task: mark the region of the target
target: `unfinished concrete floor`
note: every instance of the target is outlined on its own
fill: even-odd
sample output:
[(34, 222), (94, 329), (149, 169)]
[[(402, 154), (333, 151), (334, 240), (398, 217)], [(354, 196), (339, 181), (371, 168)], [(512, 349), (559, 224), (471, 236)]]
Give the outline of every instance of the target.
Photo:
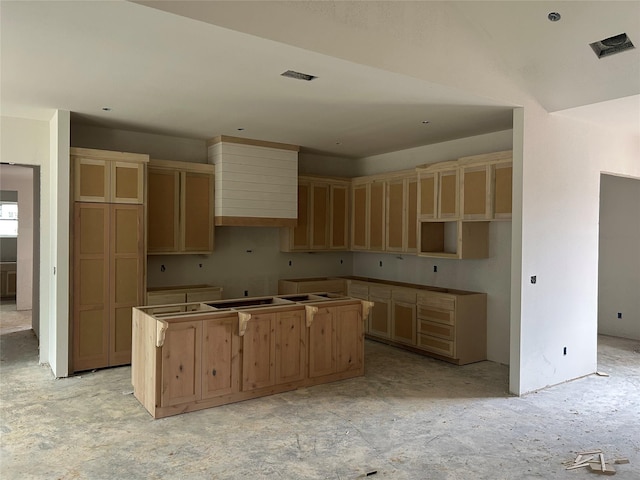
[(2, 404), (0, 472), (1, 479), (293, 479), (353, 479), (369, 471), (378, 470), (368, 478), (411, 479), (579, 479), (596, 477), (584, 469), (565, 472), (562, 462), (573, 458), (577, 450), (602, 448), (608, 458), (624, 455), (632, 463), (616, 466), (618, 479), (640, 479), (640, 358), (638, 342), (601, 336), (599, 354), (600, 369), (609, 373), (610, 377), (591, 376), (520, 398), (507, 395), (508, 367), (489, 362), (458, 367), (373, 342), (366, 343), (366, 377), (349, 380), (154, 421), (131, 394), (129, 366), (81, 374), (67, 379), (54, 380), (48, 367), (37, 365), (37, 343), (33, 332), (23, 330), (1, 336), (1, 396)]

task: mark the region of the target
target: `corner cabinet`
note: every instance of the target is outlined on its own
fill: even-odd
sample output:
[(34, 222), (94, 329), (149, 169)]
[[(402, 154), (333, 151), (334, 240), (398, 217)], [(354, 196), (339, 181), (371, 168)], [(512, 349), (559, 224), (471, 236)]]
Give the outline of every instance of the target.
[(214, 248), (214, 169), (213, 165), (159, 160), (150, 160), (148, 171), (148, 218), (147, 222), (148, 254), (210, 254)]
[(71, 254), (72, 271), (70, 286), (72, 310), (72, 370), (77, 371), (131, 363), (132, 342), (131, 331), (132, 308), (144, 302), (145, 276), (144, 217), (144, 169), (148, 157), (144, 155), (71, 148), (71, 162), (74, 205), (71, 220), (73, 236)]
[(297, 225), (293, 227), (283, 227), (280, 234), (281, 250), (287, 252), (297, 251), (306, 252), (315, 251), (348, 250), (349, 187), (350, 183), (347, 179), (323, 177), (301, 176), (298, 180), (298, 204)]

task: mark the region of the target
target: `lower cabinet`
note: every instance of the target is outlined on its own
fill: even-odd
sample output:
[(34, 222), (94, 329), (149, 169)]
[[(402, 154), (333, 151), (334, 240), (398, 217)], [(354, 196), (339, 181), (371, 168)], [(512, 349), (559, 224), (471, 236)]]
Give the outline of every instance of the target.
[(366, 327), (366, 334), (370, 338), (414, 351), (427, 354), (459, 365), (486, 360), (487, 327), (486, 310), (486, 294), (480, 293), (429, 287), (419, 288), (415, 285), (402, 286), (397, 283), (387, 284), (383, 281), (366, 281), (349, 279), (347, 287), (350, 296), (365, 298), (374, 303)]
[(242, 339), (243, 360), (242, 365), (242, 391), (249, 391), (284, 383), (298, 381), (304, 379), (306, 355), (305, 349), (306, 339), (305, 314), (304, 309), (290, 312), (274, 313), (265, 313), (252, 315)]
[(320, 307), (314, 316), (309, 331), (309, 377), (315, 378), (338, 373), (362, 370), (364, 364), (363, 353), (363, 328), (361, 312), (359, 304), (346, 307)]
[(135, 396), (155, 418), (196, 410), (286, 391), (301, 387), (364, 375), (364, 332), (365, 302), (352, 299), (344, 299), (331, 306), (301, 304), (294, 308), (211, 312), (205, 310), (174, 313), (156, 313), (156, 307), (138, 307), (134, 309), (133, 326), (134, 349), (132, 363), (132, 380)]

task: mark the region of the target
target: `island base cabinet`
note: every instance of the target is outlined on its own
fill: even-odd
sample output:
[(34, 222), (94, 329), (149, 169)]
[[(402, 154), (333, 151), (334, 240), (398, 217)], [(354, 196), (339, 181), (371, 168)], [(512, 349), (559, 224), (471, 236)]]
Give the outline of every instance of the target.
[[(154, 306), (133, 308), (133, 340), (132, 381), (135, 396), (155, 418), (159, 418), (283, 392), (303, 387), (364, 375), (363, 311), (365, 302), (354, 299), (343, 299), (333, 307), (305, 305), (273, 310), (217, 312), (200, 311), (157, 314)], [(309, 311), (317, 312), (311, 317)]]

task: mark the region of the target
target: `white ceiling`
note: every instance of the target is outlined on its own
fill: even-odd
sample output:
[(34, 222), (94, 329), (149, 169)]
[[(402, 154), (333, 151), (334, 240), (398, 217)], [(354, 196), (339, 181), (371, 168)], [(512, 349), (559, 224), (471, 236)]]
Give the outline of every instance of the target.
[[(511, 105), (481, 98), (459, 90), (351, 62), (156, 9), (170, 6), (174, 11), (183, 5), (200, 11), (204, 19), (207, 10), (236, 2), (158, 2), (154, 8), (128, 2), (1, 2), (1, 97), (2, 115), (49, 119), (53, 109), (71, 110), (75, 122), (201, 139), (223, 134), (302, 145), (305, 149), (342, 156), (360, 157), (511, 128)], [(505, 21), (516, 21), (537, 8), (524, 4), (548, 2), (464, 2), (480, 33), (486, 36), (507, 68), (513, 69), (541, 103), (551, 110), (582, 105), (640, 93), (638, 49), (600, 61), (585, 58), (569, 59), (571, 52), (583, 47), (584, 39), (597, 40), (601, 30), (612, 36), (621, 28), (640, 44), (640, 27), (628, 18), (640, 2), (624, 2), (617, 14), (601, 15), (608, 28), (595, 31), (576, 25), (571, 15), (595, 17), (599, 13), (587, 4), (583, 10), (575, 6), (586, 2), (567, 2), (567, 33), (550, 35), (547, 28), (562, 26), (548, 23), (503, 26)], [(305, 82), (280, 77), (288, 68), (319, 76), (315, 81)], [(365, 8), (370, 2), (356, 2), (354, 8)], [(577, 31), (582, 32), (578, 41), (569, 41)], [(429, 2), (415, 2), (416, 8), (425, 8)], [(558, 52), (558, 57), (549, 62), (549, 52)], [(606, 69), (596, 62), (609, 62)], [(541, 44), (547, 53), (537, 53)]]

